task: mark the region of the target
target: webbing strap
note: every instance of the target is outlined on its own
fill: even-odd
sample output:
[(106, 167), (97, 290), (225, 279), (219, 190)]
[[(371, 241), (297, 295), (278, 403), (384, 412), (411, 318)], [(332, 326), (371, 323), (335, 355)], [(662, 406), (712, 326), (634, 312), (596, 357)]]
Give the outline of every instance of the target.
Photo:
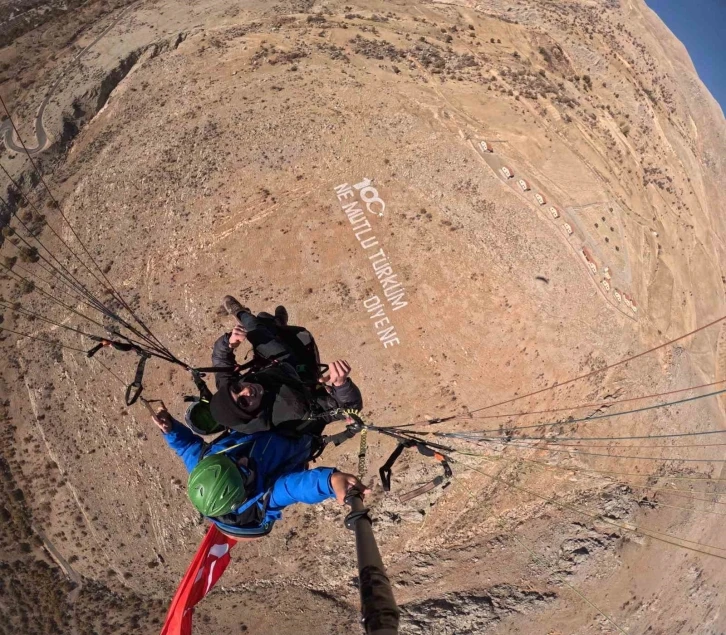
[(94, 356), (101, 348), (110, 346), (117, 350), (125, 352), (133, 350), (143, 350), (130, 343), (126, 343), (100, 338), (94, 338), (98, 343), (87, 352), (87, 357), (90, 358)]
[(399, 495), (399, 502), (406, 502), (431, 491), (444, 482), (444, 478), (442, 475), (438, 475), (432, 480), (420, 487), (403, 494)]
[(134, 380), (127, 388), (125, 398), (126, 405), (129, 406), (133, 405), (138, 399), (140, 397), (143, 390), (143, 377), (147, 360), (152, 356), (145, 351), (137, 351), (139, 354), (139, 359)]
[(194, 372), (199, 373), (202, 377), (206, 373), (239, 373), (252, 367), (257, 362), (254, 359), (241, 365), (227, 366), (221, 366), (201, 367), (190, 369)]
[(203, 379), (203, 373), (195, 369), (192, 369), (191, 372), (193, 380), (200, 394), (200, 399), (208, 402), (212, 400), (213, 394), (206, 384)]
[(397, 446), (384, 465), (379, 469), (379, 473), (383, 488), (386, 492), (390, 491), (391, 485), (392, 467), (396, 461), (407, 447), (412, 447), (416, 443), (413, 441), (401, 441)]
[[(359, 424), (348, 424), (344, 430), (336, 434), (323, 436), (322, 439), (323, 444), (326, 445), (333, 443), (336, 447), (348, 440), (354, 438), (357, 433), (361, 431)], [(336, 411), (328, 411), (328, 414), (334, 414)]]
[[(92, 358), (101, 348), (110, 347), (120, 351), (126, 352), (133, 351), (139, 355), (139, 358), (134, 379), (127, 387), (125, 395), (125, 402), (127, 406), (133, 405), (139, 398), (143, 390), (143, 386), (142, 382), (146, 363), (152, 356), (172, 361), (167, 358), (152, 351), (149, 351), (135, 344), (131, 343), (120, 342), (103, 338), (93, 337), (98, 343), (86, 352), (88, 358)], [(175, 362), (183, 366), (182, 362)]]
[(418, 488), (400, 496), (399, 500), (403, 502), (410, 500), (435, 488), (435, 487), (444, 483), (444, 488), (448, 484), (448, 480), (454, 475), (447, 460), (447, 456), (430, 447), (425, 443), (412, 439), (400, 441), (396, 448), (385, 463), (379, 470), (380, 477), (384, 491), (390, 491), (391, 485), (392, 467), (405, 449), (411, 447), (415, 447), (424, 456), (432, 457), (436, 460), (441, 463), (444, 472), (443, 476), (439, 475), (430, 482)]
[(362, 480), (365, 475), (366, 471), (367, 438), (367, 429), (361, 429), (360, 437), (360, 441), (358, 457), (358, 478)]

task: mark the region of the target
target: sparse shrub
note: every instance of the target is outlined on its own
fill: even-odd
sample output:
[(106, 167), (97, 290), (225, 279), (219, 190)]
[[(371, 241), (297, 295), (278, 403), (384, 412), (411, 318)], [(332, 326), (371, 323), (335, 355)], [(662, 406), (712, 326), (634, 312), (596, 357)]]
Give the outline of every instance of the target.
[(39, 261), (40, 259), (37, 248), (30, 246), (23, 246), (19, 248), (21, 261), (26, 262), (34, 263)]
[(45, 215), (41, 214), (33, 214), (28, 228), (29, 232), (32, 236), (38, 236), (41, 232), (46, 223), (46, 219)]
[(32, 292), (35, 288), (34, 282), (26, 279), (22, 279), (18, 284), (18, 289), (21, 294), (28, 294)]

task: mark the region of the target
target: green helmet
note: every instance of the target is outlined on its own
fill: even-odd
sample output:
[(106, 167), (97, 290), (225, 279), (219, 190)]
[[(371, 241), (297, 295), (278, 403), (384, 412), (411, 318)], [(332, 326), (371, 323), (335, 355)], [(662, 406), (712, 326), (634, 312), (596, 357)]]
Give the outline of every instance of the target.
[(188, 494), (191, 501), (200, 513), (208, 517), (216, 517), (232, 512), (247, 499), (243, 477), (236, 464), (226, 454), (212, 454), (202, 459), (191, 472), (188, 481)]
[(188, 406), (185, 416), (185, 423), (195, 434), (205, 435), (215, 434), (223, 429), (212, 416), (209, 402), (204, 400), (195, 400)]

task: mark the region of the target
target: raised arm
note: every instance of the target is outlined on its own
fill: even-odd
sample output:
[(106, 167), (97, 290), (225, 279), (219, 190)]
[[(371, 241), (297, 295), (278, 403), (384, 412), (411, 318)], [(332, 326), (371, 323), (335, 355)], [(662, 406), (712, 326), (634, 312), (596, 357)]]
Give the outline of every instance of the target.
[[(329, 366), (329, 375), (325, 378), (329, 383), (326, 387), (328, 395), (324, 397), (320, 405), (327, 409), (340, 408), (348, 408), (357, 410), (361, 410), (363, 406), (363, 402), (361, 393), (359, 389), (349, 376), (351, 371), (351, 366), (346, 360), (337, 360)], [(338, 419), (343, 419), (344, 415), (328, 415), (323, 419), (328, 422)]]
[[(234, 366), (237, 364), (234, 351), (244, 337), (244, 333), (236, 326), (232, 333), (225, 333), (216, 340), (213, 347), (212, 356), (212, 365), (220, 367)], [(234, 373), (214, 373), (217, 390), (232, 377)], [(240, 333), (234, 332), (239, 329)]]
[(363, 406), (362, 394), (356, 384), (348, 377), (345, 382), (339, 386), (332, 385), (331, 394), (340, 407), (361, 410)]
[(164, 439), (169, 447), (182, 459), (188, 472), (190, 472), (196, 466), (200, 459), (204, 443), (203, 439), (195, 434), (185, 426), (172, 417), (166, 410), (160, 410), (153, 418), (155, 424), (160, 428), (164, 435)]

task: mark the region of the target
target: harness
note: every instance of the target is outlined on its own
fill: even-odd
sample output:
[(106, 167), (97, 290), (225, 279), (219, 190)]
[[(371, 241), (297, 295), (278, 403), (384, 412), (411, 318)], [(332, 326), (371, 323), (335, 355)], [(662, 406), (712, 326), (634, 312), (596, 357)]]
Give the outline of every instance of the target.
[[(326, 409), (317, 402), (323, 392), (319, 379), (327, 372), (329, 365), (320, 363), (318, 348), (312, 335), (308, 330), (301, 327), (282, 327), (274, 326), (275, 331), (279, 340), (283, 342), (287, 350), (273, 355), (263, 355), (254, 347), (251, 359), (243, 364), (230, 367), (205, 367), (192, 370), (192, 377), (199, 391), (199, 401), (211, 401), (212, 395), (204, 380), (208, 373), (228, 373), (230, 382), (254, 382), (263, 384), (266, 391), (276, 394), (284, 387), (297, 394), (294, 398), (304, 405), (299, 415), (290, 418), (290, 422), (303, 422), (293, 427), (289, 426), (286, 434), (285, 426), (280, 427), (276, 432), (288, 436), (299, 436), (303, 434), (319, 435), (321, 431), (311, 430), (309, 421), (318, 420), (326, 413)], [(275, 404), (269, 403), (265, 406), (266, 416), (272, 413), (270, 409)], [(264, 373), (278, 367), (278, 373)], [(195, 397), (184, 397), (187, 401), (195, 400)]]
[[(267, 478), (262, 491), (244, 502), (242, 506), (233, 513), (218, 517), (204, 517), (216, 525), (225, 533), (233, 537), (261, 537), (270, 533), (274, 525), (274, 520), (265, 521), (266, 509), (276, 474)], [(213, 443), (205, 442), (200, 455), (200, 461), (208, 454), (212, 446), (232, 433), (228, 430), (215, 439)], [(236, 449), (250, 444), (254, 447), (255, 439), (250, 439), (220, 450), (214, 454), (226, 454)]]
[[(286, 466), (282, 465), (264, 479), (262, 491), (246, 501), (233, 513), (218, 517), (204, 517), (216, 525), (226, 534), (232, 537), (262, 537), (270, 533), (276, 520), (265, 520), (267, 508), (273, 485)], [(226, 454), (244, 446), (251, 445), (247, 456), (249, 459), (257, 439), (248, 439), (231, 446), (220, 449), (214, 454)], [(231, 434), (229, 430), (215, 439), (213, 443), (205, 442), (200, 455), (200, 461), (208, 454), (212, 446)]]
[(246, 528), (227, 524), (215, 519), (208, 519), (212, 522), (226, 535), (235, 538), (260, 538), (269, 534), (272, 530), (274, 526), (275, 520), (269, 520), (265, 522), (257, 528)]
[(261, 537), (270, 533), (276, 520), (264, 520), (267, 504), (271, 490), (270, 488), (247, 500), (237, 512), (217, 518), (207, 518), (224, 532), (234, 537)]
[[(234, 371), (239, 377), (244, 378), (271, 367), (284, 361), (290, 363), (289, 357), (292, 356), (297, 363), (291, 365), (297, 373), (303, 386), (308, 389), (314, 389), (319, 386), (319, 379), (330, 367), (326, 364), (321, 364), (316, 343), (312, 335), (308, 330), (301, 327), (275, 327), (280, 340), (287, 346), (289, 352), (271, 356), (263, 356), (253, 349), (253, 356), (251, 360)], [(214, 368), (208, 369), (200, 369), (207, 372), (216, 372)]]

